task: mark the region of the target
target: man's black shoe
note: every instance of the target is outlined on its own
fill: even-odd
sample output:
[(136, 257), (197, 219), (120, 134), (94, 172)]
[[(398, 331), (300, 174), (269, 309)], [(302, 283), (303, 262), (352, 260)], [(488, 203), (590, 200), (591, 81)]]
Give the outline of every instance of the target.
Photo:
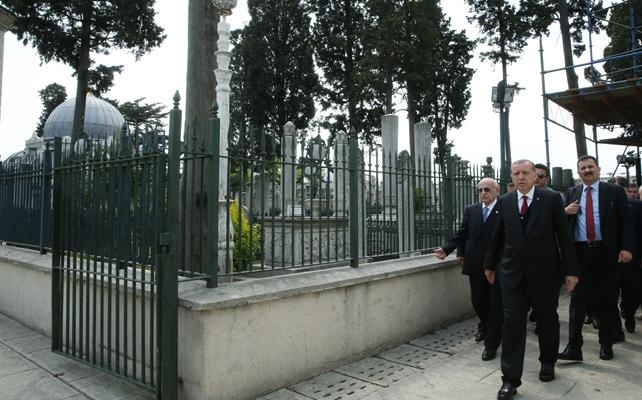
[(480, 329), (477, 332), (475, 339), (476, 342), (480, 342), (484, 340), (485, 338), (485, 331)]
[(502, 384), (502, 386), (498, 392), (497, 397), (498, 400), (512, 400), (517, 391), (516, 386), (510, 383), (506, 382)]
[(602, 345), (600, 349), (599, 358), (603, 360), (609, 360), (613, 359), (614, 355), (613, 353), (612, 346), (606, 345)]
[(555, 379), (554, 365), (548, 364), (542, 364), (540, 369), (539, 376), (540, 381), (545, 382), (549, 382)]
[(567, 345), (564, 351), (558, 354), (558, 359), (560, 360), (571, 361), (583, 361), (583, 358), (581, 349), (577, 348), (574, 347), (569, 344), (570, 345)]
[(593, 322), (593, 318), (590, 316), (588, 315), (585, 317), (584, 324), (592, 324)]
[(497, 353), (496, 349), (493, 349), (486, 347), (483, 352), (481, 358), (484, 361), (488, 361), (492, 360), (496, 357), (496, 353)]
[(529, 321), (532, 322), (536, 322), (536, 316), (534, 312), (535, 311), (531, 311), (531, 312), (529, 316)]
[(615, 332), (613, 336), (613, 343), (617, 343), (624, 342), (625, 340), (625, 336), (623, 331), (618, 331), (620, 332)]
[(636, 325), (635, 319), (632, 315), (632, 317), (625, 317), (625, 324), (624, 324), (627, 331), (627, 332), (632, 333), (634, 333)]
[(595, 317), (594, 316), (592, 323), (594, 329), (599, 329), (599, 320)]

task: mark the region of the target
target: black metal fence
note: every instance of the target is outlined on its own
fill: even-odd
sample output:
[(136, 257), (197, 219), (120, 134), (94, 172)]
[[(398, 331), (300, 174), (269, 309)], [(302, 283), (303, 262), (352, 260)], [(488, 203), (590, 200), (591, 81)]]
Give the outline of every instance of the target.
[[(286, 125), (282, 135), (251, 130), (247, 135), (227, 138), (230, 144), (220, 156), (231, 165), (223, 198), (225, 203), (221, 210), (229, 234), (224, 244), (225, 254), (219, 268), (219, 275), (252, 274), (275, 270), (355, 263), (428, 252), (440, 245), (458, 226), (465, 205), (477, 201), (476, 183), (484, 176), (495, 176), (493, 165), (473, 166), (455, 156), (449, 158), (442, 166), (431, 163), (430, 153), (411, 161), (408, 151), (396, 155), (378, 145), (357, 144), (356, 134), (349, 135), (341, 132), (331, 141), (327, 142), (318, 136), (308, 140), (304, 133), (297, 135), (292, 125)], [(353, 244), (356, 248), (356, 255), (350, 252)]]
[(25, 155), (17, 159), (4, 163), (0, 162), (0, 240), (10, 244), (39, 250), (43, 252), (52, 247), (52, 232), (51, 228), (52, 214), (51, 201), (52, 175), (52, 151), (48, 145), (44, 152)]
[[(376, 145), (358, 145), (354, 136), (341, 133), (330, 143), (318, 136), (309, 140), (292, 129), (282, 136), (255, 131), (241, 138), (228, 137), (226, 147), (213, 126), (193, 127), (193, 132), (186, 132), (181, 147), (180, 170), (180, 202), (169, 206), (180, 213), (178, 271), (186, 278), (205, 279), (214, 287), (218, 277), (304, 267), (344, 264), (356, 259), (351, 253), (351, 244), (356, 243), (357, 259), (363, 262), (407, 254), (424, 253), (440, 245), (458, 226), (464, 206), (477, 200), (476, 183), (484, 176), (496, 174), (491, 164), (475, 167), (456, 157), (449, 157), (443, 165), (432, 164), (429, 153), (412, 161), (407, 151), (397, 155)], [(156, 131), (135, 133), (108, 147), (89, 144), (84, 156), (91, 157), (94, 166), (78, 177), (74, 188), (66, 188), (64, 194), (75, 193), (69, 204), (88, 212), (70, 222), (76, 225), (67, 241), (70, 251), (91, 246), (92, 256), (121, 260), (121, 268), (129, 264), (152, 265), (154, 256), (157, 218), (154, 208), (132, 209), (133, 205), (152, 204), (161, 193), (153, 186), (166, 179), (167, 169), (155, 171), (149, 163), (158, 151), (166, 152), (166, 136)], [(43, 250), (52, 248), (51, 166), (52, 150), (48, 148), (42, 155), (0, 167), (0, 241)], [(229, 173), (219, 176), (221, 163), (229, 166)], [(350, 227), (350, 217), (357, 219), (355, 230)], [(68, 161), (75, 166), (80, 161)]]

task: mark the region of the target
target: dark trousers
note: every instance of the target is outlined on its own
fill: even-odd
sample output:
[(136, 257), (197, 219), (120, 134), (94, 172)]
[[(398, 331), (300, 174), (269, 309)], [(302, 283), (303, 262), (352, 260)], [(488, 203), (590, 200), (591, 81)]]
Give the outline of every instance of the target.
[(580, 268), (579, 282), (571, 295), (571, 302), (569, 310), (569, 345), (580, 349), (583, 344), (582, 329), (588, 303), (593, 295), (596, 307), (594, 311), (599, 321), (599, 344), (609, 346), (613, 344), (613, 335), (616, 324), (619, 280), (619, 267), (615, 268), (608, 260), (604, 246), (589, 247), (584, 244), (576, 244), (576, 251)]
[(498, 282), (491, 286), (484, 275), (483, 277), (469, 275), (469, 280), (471, 291), (471, 302), (476, 313), (480, 320), (479, 329), (485, 331), (485, 347), (495, 349), (499, 347), (501, 340), (501, 329), (503, 322), (503, 314), (501, 298), (501, 293)]
[(523, 371), (527, 326), (527, 314), (530, 306), (532, 307), (537, 316), (538, 337), (540, 353), (539, 359), (542, 364), (555, 364), (559, 345), (559, 317), (557, 313), (559, 294), (559, 285), (556, 284), (545, 290), (532, 288), (526, 281), (516, 288), (501, 287), (504, 315), (504, 322), (502, 332), (502, 345), (501, 366), (504, 382), (509, 382), (517, 386), (521, 385), (521, 378)]
[(639, 259), (624, 265), (622, 269), (621, 286), (621, 291), (622, 297), (621, 308), (623, 313), (626, 318), (633, 318), (637, 309), (642, 303), (642, 270)]

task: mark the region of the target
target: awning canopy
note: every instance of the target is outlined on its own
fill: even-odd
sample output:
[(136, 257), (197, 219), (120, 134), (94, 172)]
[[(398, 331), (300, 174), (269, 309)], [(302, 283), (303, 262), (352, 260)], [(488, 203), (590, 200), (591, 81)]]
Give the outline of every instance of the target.
[(588, 125), (621, 125), (635, 123), (642, 123), (642, 78), (632, 78), (625, 81), (614, 82), (576, 89), (572, 89), (560, 92), (546, 94), (545, 97), (582, 119)]
[(605, 139), (598, 141), (599, 144), (603, 144), (620, 145), (636, 147), (642, 147), (642, 138), (636, 137), (638, 138), (630, 137), (616, 137), (618, 138)]

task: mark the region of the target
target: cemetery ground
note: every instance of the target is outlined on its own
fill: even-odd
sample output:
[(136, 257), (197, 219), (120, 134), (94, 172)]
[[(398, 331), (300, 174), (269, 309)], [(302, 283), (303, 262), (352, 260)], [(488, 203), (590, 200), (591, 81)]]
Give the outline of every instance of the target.
[[(256, 400), (307, 400), (314, 399), (351, 400), (494, 399), (500, 384), (499, 358), (488, 362), (480, 361), (483, 344), (473, 342), (476, 320), (471, 318), (370, 357), (338, 367), (329, 372), (263, 396)], [(152, 393), (98, 370), (50, 352), (50, 339), (0, 313), (0, 400), (90, 399), (103, 400), (114, 399), (143, 400), (156, 398)], [(555, 381), (544, 384), (537, 379), (539, 369), (537, 340), (534, 334), (534, 324), (529, 323), (523, 383), (515, 399), (562, 399), (577, 400), (618, 399), (642, 399), (642, 382), (639, 377), (642, 366), (642, 325), (638, 317), (638, 330), (632, 334), (626, 333), (626, 341), (615, 345), (615, 358), (611, 361), (603, 361), (598, 358), (597, 330), (585, 325), (584, 363), (557, 364)], [(561, 344), (566, 345), (569, 297), (563, 294), (560, 300)]]

